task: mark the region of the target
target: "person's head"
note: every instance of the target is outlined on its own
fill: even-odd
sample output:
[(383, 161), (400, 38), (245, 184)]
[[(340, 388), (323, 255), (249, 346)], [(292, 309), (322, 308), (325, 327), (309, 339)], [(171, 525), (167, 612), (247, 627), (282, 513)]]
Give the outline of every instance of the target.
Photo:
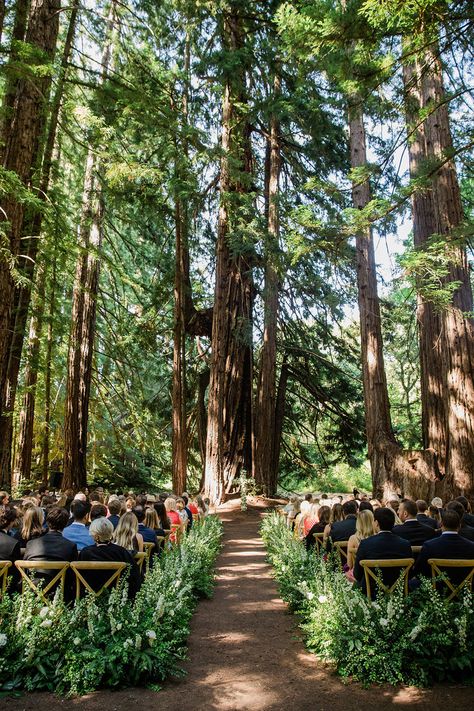
[(363, 511), (367, 510), (373, 513), (374, 509), (370, 501), (366, 500), (360, 502), (359, 509), (359, 514)]
[(342, 506), (344, 518), (348, 517), (350, 515), (356, 515), (358, 510), (358, 505), (356, 500), (352, 498), (352, 500), (345, 501), (343, 505)]
[(371, 499), (370, 502), (372, 506), (372, 510), (375, 511), (375, 509), (379, 508), (382, 506), (381, 502), (377, 499)]
[(167, 512), (173, 511), (177, 511), (177, 507), (176, 500), (174, 497), (169, 496), (166, 500), (165, 503), (165, 507)]
[(163, 504), (165, 502), (168, 497), (168, 495), (166, 492), (162, 492), (160, 493), (159, 494), (159, 502), (160, 500)]
[(122, 505), (121, 501), (117, 498), (109, 501), (108, 506), (109, 511), (110, 515), (120, 515), (122, 509)]
[(21, 537), (26, 541), (27, 541), (34, 537), (41, 535), (43, 531), (44, 513), (43, 508), (36, 506), (28, 508), (23, 517), (21, 531)]
[(400, 502), (398, 498), (392, 498), (387, 502), (387, 507), (392, 509), (394, 512), (398, 514), (400, 505)]
[(99, 502), (99, 504), (103, 503), (102, 497), (99, 492), (96, 489), (95, 491), (91, 492), (89, 496), (89, 500), (92, 506), (93, 505)]
[(146, 498), (146, 506), (149, 507), (153, 507), (156, 501), (156, 499), (154, 495), (148, 494)]
[(353, 491), (353, 495), (356, 500), (359, 497), (360, 493), (358, 489), (356, 488), (354, 488)]
[(49, 495), (49, 491), (47, 486), (46, 486), (43, 485), (39, 487), (38, 492), (41, 497), (43, 496), (47, 496)]
[(66, 506), (67, 502), (67, 497), (65, 493), (61, 493), (54, 507), (63, 508)]
[(75, 522), (83, 523), (87, 519), (90, 509), (90, 504), (87, 502), (79, 499), (75, 499), (71, 505), (71, 513), (73, 517)]
[(306, 493), (304, 499), (307, 501), (311, 503), (313, 499), (313, 497), (311, 493)]
[[(196, 502), (198, 509), (201, 513), (204, 513), (206, 509), (206, 507), (202, 496), (200, 495), (199, 494), (196, 498)], [(290, 500), (291, 502), (291, 497)]]
[(10, 501), (10, 497), (7, 491), (0, 491), (0, 506), (6, 506), (8, 505)]
[(423, 514), (427, 513), (428, 506), (427, 502), (424, 500), (418, 499), (416, 502), (417, 512)]
[(164, 502), (160, 501), (155, 503), (154, 508), (157, 514), (160, 523), (160, 527), (166, 530), (170, 529), (171, 525), (169, 520)]
[(441, 522), (440, 513), (440, 511), (438, 507), (431, 505), (428, 507), (429, 516), (439, 523)]
[(138, 523), (143, 523), (145, 518), (145, 509), (141, 506), (135, 506), (132, 510), (138, 521)]
[(431, 502), (431, 504), (439, 509), (441, 509), (443, 505), (442, 499), (439, 497), (434, 497)]
[(462, 504), (459, 500), (454, 500), (449, 502), (446, 506), (446, 510), (453, 511), (455, 511), (458, 515), (461, 522), (465, 513), (465, 510)]
[(356, 531), (357, 537), (361, 540), (367, 538), (375, 534), (374, 519), (374, 514), (369, 510), (364, 510), (359, 512), (356, 523)]
[(415, 519), (417, 514), (417, 507), (416, 503), (412, 500), (408, 499), (404, 499), (400, 505), (398, 514), (400, 519), (402, 523), (410, 519)]
[(184, 503), (184, 506), (187, 507), (188, 505), (189, 499), (184, 493), (181, 497)]
[(81, 492), (78, 492), (74, 497), (74, 501), (78, 500), (79, 501), (85, 502), (87, 501), (87, 497), (85, 493)]
[(447, 509), (441, 512), (442, 530), (445, 531), (449, 531), (456, 532), (459, 530), (461, 523), (461, 519), (456, 511)]
[(145, 515), (144, 524), (149, 528), (155, 530), (160, 528), (160, 523), (156, 511), (154, 507), (148, 507), (145, 511)]
[(104, 504), (100, 503), (95, 503), (91, 506), (90, 515), (90, 520), (92, 521), (99, 518), (107, 516), (107, 508)]
[(458, 501), (462, 504), (465, 510), (465, 512), (469, 513), (471, 511), (471, 507), (469, 502), (467, 498), (464, 496), (459, 496), (455, 498)]
[(326, 525), (329, 523), (331, 511), (330, 507), (325, 505), (323, 505), (319, 508), (318, 515), (319, 519), (319, 523), (322, 524)]
[(343, 520), (344, 517), (342, 505), (339, 503), (335, 503), (337, 504), (334, 504), (331, 510), (330, 521), (330, 523), (335, 523), (335, 522)]
[(126, 512), (120, 519), (116, 529), (115, 529), (113, 537), (114, 542), (128, 550), (133, 550), (133, 540), (138, 531), (138, 520), (136, 516), (133, 512)]
[(0, 505), (0, 530), (8, 531), (12, 527), (15, 522), (17, 518), (17, 513), (14, 508), (7, 505)]
[(185, 505), (183, 500), (181, 496), (176, 499), (176, 503), (177, 509), (179, 512), (184, 510)]
[(313, 520), (317, 520), (320, 507), (321, 506), (317, 503), (312, 503), (311, 507), (309, 511), (309, 518)]
[(126, 506), (126, 510), (129, 511), (133, 510), (133, 509), (135, 505), (135, 499), (131, 497), (128, 497), (126, 500), (125, 504)]
[(311, 507), (310, 501), (304, 500), (300, 502), (300, 510), (302, 514), (306, 515), (309, 511)]
[(376, 531), (392, 531), (395, 524), (395, 514), (392, 508), (385, 507), (380, 507), (374, 512), (375, 528)]
[(48, 510), (46, 521), (49, 530), (51, 531), (62, 532), (67, 525), (69, 519), (69, 515), (68, 511), (64, 508), (56, 506)]
[(112, 523), (108, 519), (104, 517), (100, 517), (91, 522), (89, 529), (89, 532), (96, 544), (103, 543), (107, 543), (111, 541), (113, 537), (114, 529)]
[(138, 494), (136, 497), (135, 501), (135, 505), (138, 506), (142, 506), (140, 507), (145, 508), (147, 503), (147, 495), (145, 494)]

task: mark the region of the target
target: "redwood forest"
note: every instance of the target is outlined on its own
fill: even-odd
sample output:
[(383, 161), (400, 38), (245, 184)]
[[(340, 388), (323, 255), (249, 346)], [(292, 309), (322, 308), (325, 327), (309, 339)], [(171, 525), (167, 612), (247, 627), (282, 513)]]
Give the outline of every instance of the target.
[(117, 490), (198, 491), (218, 505), (245, 483), (261, 494), (307, 490), (349, 491), (355, 486), (381, 499), (393, 494), (423, 499), (474, 496), (474, 347), (471, 245), (473, 214), (474, 8), (469, 0), (124, 0), (0, 0), (0, 488), (13, 493), (44, 486), (77, 491), (91, 484)]

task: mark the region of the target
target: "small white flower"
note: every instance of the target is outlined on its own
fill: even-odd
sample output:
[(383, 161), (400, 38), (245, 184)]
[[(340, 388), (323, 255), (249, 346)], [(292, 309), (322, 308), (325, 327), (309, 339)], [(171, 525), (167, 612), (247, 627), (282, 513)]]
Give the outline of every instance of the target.
[(121, 630), (123, 625), (119, 621), (116, 626), (116, 630), (119, 631)]
[(73, 641), (73, 643), (75, 646), (79, 646), (81, 643), (81, 639), (79, 637), (75, 637)]
[(39, 616), (43, 619), (47, 617), (49, 615), (50, 609), (50, 608), (46, 606), (40, 609)]
[(146, 636), (150, 639), (156, 639), (157, 636), (155, 631), (153, 630), (147, 630), (146, 632)]
[(312, 600), (314, 597), (314, 593), (310, 591), (306, 593), (306, 596), (308, 600)]
[(318, 596), (318, 599), (319, 603), (323, 604), (327, 602), (327, 596), (323, 594), (322, 594)]
[(48, 628), (52, 626), (53, 622), (51, 619), (45, 619), (41, 622), (40, 626), (43, 627)]
[(384, 618), (381, 618), (379, 621), (381, 626), (384, 627), (388, 626), (389, 622), (388, 619)]
[(6, 646), (7, 642), (7, 638), (8, 639), (6, 634), (2, 633), (1, 635), (0, 633), (0, 647), (2, 647)]

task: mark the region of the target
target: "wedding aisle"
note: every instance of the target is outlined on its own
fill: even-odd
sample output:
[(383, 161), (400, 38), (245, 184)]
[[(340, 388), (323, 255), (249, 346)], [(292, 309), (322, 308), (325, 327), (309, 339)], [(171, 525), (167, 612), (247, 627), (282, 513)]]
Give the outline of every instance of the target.
[(305, 650), (292, 616), (279, 598), (258, 530), (263, 510), (256, 507), (245, 513), (239, 511), (235, 502), (231, 502), (219, 511), (225, 526), (224, 547), (217, 561), (217, 582), (213, 599), (201, 601), (193, 618), (189, 647), (189, 658), (185, 666), (187, 675), (182, 679), (165, 683), (162, 690), (133, 689), (116, 692), (97, 692), (86, 697), (69, 700), (58, 699), (49, 694), (30, 694), (18, 699), (1, 699), (0, 706), (7, 711), (50, 711), (57, 708), (85, 708), (89, 711), (113, 711), (135, 707), (141, 711), (169, 710), (183, 707), (195, 711), (341, 711), (362, 706), (368, 711), (409, 708), (418, 711), (429, 711), (438, 706), (454, 711), (468, 708), (472, 701), (472, 688), (441, 686), (429, 690), (383, 687), (366, 690), (355, 684), (344, 685), (333, 672)]

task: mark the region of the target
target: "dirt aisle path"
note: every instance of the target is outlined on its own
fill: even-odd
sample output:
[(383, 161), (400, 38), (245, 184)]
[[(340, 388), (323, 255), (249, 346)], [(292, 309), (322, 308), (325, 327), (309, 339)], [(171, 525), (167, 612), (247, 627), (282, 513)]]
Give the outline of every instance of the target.
[(187, 675), (183, 680), (167, 682), (160, 692), (138, 689), (115, 692), (97, 692), (81, 699), (59, 700), (48, 694), (31, 694), (15, 700), (0, 700), (0, 708), (10, 711), (49, 711), (60, 708), (85, 708), (89, 711), (110, 711), (134, 708), (141, 711), (187, 709), (198, 711), (341, 711), (360, 707), (371, 710), (409, 708), (418, 711), (431, 711), (437, 707), (452, 711), (471, 709), (474, 693), (471, 688), (443, 686), (430, 690), (380, 688), (365, 690), (354, 684), (345, 686), (334, 674), (306, 652), (298, 636), (294, 618), (279, 598), (258, 532), (260, 513), (254, 510), (245, 514), (230, 510), (222, 513), (225, 526), (225, 546), (217, 562), (217, 582), (214, 599), (200, 603), (193, 620), (189, 646), (189, 660), (186, 665)]

